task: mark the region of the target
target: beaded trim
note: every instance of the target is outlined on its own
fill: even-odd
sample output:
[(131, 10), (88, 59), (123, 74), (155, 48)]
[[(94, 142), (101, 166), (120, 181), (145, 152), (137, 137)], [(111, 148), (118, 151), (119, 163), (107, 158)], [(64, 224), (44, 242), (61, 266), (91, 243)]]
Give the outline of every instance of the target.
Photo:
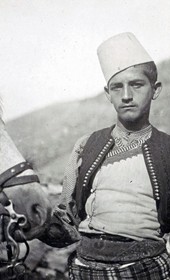
[(150, 149), (147, 143), (144, 143), (143, 147), (143, 151), (145, 156), (145, 158), (147, 165), (148, 169), (151, 179), (153, 186), (154, 195), (155, 199), (159, 201), (160, 199), (160, 193), (158, 180), (156, 174), (154, 167), (154, 166), (151, 154)]
[(106, 145), (103, 148), (93, 163), (86, 173), (84, 179), (83, 183), (83, 187), (85, 187), (90, 177), (90, 176), (95, 168), (101, 160), (105, 155), (109, 149), (112, 145), (114, 141), (114, 139), (112, 138), (110, 138)]

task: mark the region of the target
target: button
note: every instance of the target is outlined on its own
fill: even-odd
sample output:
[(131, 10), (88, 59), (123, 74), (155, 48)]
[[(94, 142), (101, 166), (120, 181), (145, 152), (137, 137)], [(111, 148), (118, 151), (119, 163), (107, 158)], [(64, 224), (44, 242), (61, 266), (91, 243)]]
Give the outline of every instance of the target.
[(152, 180), (155, 184), (157, 181), (157, 179), (152, 179)]
[(159, 185), (157, 181), (155, 182), (154, 183), (154, 187), (158, 187)]

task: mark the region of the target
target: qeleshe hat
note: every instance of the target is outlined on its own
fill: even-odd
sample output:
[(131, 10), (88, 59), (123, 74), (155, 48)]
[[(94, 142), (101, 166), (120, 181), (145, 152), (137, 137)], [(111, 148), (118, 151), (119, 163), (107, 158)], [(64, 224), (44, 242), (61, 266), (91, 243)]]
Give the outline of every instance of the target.
[(104, 42), (99, 46), (97, 51), (100, 64), (105, 78), (107, 83), (110, 79), (112, 77), (119, 72), (126, 69), (127, 68), (132, 66), (135, 65), (148, 62), (153, 61), (153, 60), (140, 43), (135, 36), (131, 33), (127, 32), (128, 33), (122, 33), (114, 36), (110, 38)]

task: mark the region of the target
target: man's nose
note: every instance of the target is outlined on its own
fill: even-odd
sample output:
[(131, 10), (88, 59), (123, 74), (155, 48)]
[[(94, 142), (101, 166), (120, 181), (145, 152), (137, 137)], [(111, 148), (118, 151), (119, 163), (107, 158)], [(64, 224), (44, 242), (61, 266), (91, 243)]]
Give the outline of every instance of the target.
[(133, 99), (133, 94), (129, 86), (124, 86), (122, 92), (122, 101), (127, 102), (134, 100)]

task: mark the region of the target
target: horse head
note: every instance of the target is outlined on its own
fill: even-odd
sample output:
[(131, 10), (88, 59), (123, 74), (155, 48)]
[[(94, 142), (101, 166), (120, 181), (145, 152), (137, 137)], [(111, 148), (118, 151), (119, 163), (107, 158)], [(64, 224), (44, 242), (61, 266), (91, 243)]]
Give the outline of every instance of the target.
[[(51, 214), (51, 207), (49, 201), (47, 197), (48, 196), (44, 191), (39, 183), (28, 183), (30, 184), (26, 184), (19, 186), (11, 187), (4, 190), (8, 198), (9, 198), (13, 205), (14, 210), (17, 214), (21, 214), (25, 216), (27, 221), (23, 228), (22, 226), (22, 231), (26, 240), (32, 240), (33, 238), (37, 238), (41, 236), (42, 232), (43, 233), (47, 223), (49, 221)], [(20, 236), (15, 235), (15, 240), (20, 240)], [(17, 230), (16, 233), (17, 235)]]
[(51, 206), (49, 201), (47, 192), (44, 191), (42, 187), (38, 182), (37, 177), (31, 167), (24, 159), (18, 150), (15, 145), (6, 131), (2, 122), (0, 120), (0, 156), (1, 160), (0, 169), (0, 178), (2, 178), (2, 174), (5, 181), (4, 185), (1, 185), (8, 198), (12, 201), (16, 213), (22, 214), (26, 217), (27, 221), (26, 225), (23, 228), (23, 232), (26, 239), (29, 240), (39, 237), (44, 230), (45, 226), (48, 221), (51, 214)]

